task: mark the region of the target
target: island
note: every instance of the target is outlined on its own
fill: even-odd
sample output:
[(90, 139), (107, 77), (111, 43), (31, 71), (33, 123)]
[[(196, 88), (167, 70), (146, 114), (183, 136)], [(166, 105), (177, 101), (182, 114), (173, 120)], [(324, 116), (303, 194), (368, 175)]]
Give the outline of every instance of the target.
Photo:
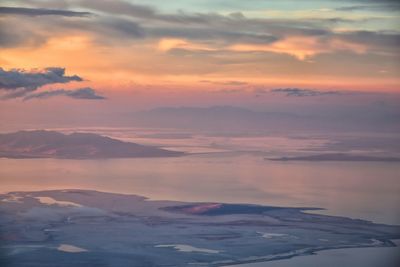
[(116, 139), (91, 133), (78, 133), (65, 134), (55, 131), (35, 130), (33, 131), (21, 131), (12, 133), (0, 134), (0, 157), (11, 158), (50, 158), (73, 159), (90, 159), (113, 158), (159, 157), (170, 157), (183, 155), (184, 153), (176, 151), (172, 151), (156, 147), (121, 141)]
[(329, 153), (325, 154), (310, 155), (300, 156), (287, 157), (273, 158), (267, 158), (267, 160), (276, 161), (351, 161), (384, 162), (400, 162), (400, 158), (398, 157), (380, 156), (360, 155), (345, 153)]
[(26, 192), (11, 192), (0, 195), (0, 263), (4, 266), (50, 266), (67, 267), (106, 266), (115, 267), (130, 266), (134, 267), (167, 266), (183, 267), (190, 266), (223, 266), (244, 263), (269, 261), (311, 254), (323, 250), (341, 248), (396, 246), (391, 240), (400, 238), (400, 226), (378, 224), (363, 220), (307, 213), (318, 208), (307, 207), (301, 208), (268, 206), (248, 204), (216, 203), (205, 203), (151, 200), (141, 196), (74, 189)]

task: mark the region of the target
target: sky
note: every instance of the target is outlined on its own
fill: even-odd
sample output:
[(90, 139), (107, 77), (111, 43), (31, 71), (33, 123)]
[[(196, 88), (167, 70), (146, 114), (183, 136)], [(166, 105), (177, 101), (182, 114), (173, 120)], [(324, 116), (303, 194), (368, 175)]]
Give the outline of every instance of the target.
[(188, 0), (182, 1), (96, 0), (2, 0), (0, 6), (0, 115), (4, 125), (17, 121), (30, 121), (32, 117), (46, 117), (49, 110), (60, 120), (71, 119), (84, 113), (95, 113), (102, 116), (164, 106), (200, 106), (223, 105), (241, 106), (261, 110), (300, 112), (317, 112), (321, 109), (339, 111), (344, 106), (357, 109), (362, 104), (367, 111), (381, 106), (380, 112), (398, 113), (400, 76), (400, 3), (395, 0), (374, 1), (370, 0), (280, 0)]

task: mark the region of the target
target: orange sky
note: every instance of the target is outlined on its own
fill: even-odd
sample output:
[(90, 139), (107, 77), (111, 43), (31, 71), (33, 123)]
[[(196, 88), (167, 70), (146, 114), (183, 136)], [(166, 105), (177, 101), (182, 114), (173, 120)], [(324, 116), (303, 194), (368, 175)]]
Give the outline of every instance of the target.
[[(399, 76), (393, 75), (398, 66), (389, 65), (381, 69), (381, 65), (373, 66), (358, 66), (340, 67), (341, 62), (323, 59), (318, 63), (320, 57), (332, 57), (332, 55), (324, 55), (337, 46), (346, 48), (357, 57), (364, 57), (367, 52), (363, 46), (343, 43), (333, 43), (328, 47), (318, 47), (314, 38), (290, 39), (284, 40), (271, 45), (258, 45), (236, 44), (226, 48), (217, 55), (207, 55), (207, 53), (219, 53), (205, 44), (197, 44), (181, 39), (172, 39), (152, 40), (113, 46), (103, 46), (95, 43), (89, 34), (79, 32), (73, 35), (55, 37), (47, 39), (45, 43), (37, 47), (14, 47), (2, 49), (1, 58), (2, 65), (4, 69), (19, 68), (29, 69), (38, 68), (45, 68), (51, 66), (64, 66), (69, 74), (77, 74), (86, 80), (86, 84), (106, 90), (129, 90), (132, 84), (136, 84), (157, 86), (161, 88), (166, 85), (182, 86), (188, 89), (201, 88), (213, 89), (216, 85), (211, 83), (205, 84), (200, 81), (206, 80), (223, 83), (232, 80), (257, 85), (276, 87), (286, 86), (309, 87), (327, 89), (331, 88), (373, 91), (397, 91), (400, 80)], [(175, 49), (185, 49), (189, 55), (177, 56), (170, 52)], [(232, 64), (214, 64), (219, 60), (228, 60), (230, 57), (238, 63)], [(273, 57), (270, 61), (257, 60), (258, 56)], [(275, 62), (279, 57), (283, 58), (284, 62)]]
[[(3, 70), (63, 67), (69, 75), (78, 75), (84, 79), (78, 86), (89, 86), (107, 93), (117, 90), (125, 91), (147, 86), (156, 92), (172, 87), (182, 90), (214, 90), (232, 88), (244, 90), (262, 86), (266, 88), (287, 87), (313, 88), (322, 90), (399, 91), (399, 56), (397, 44), (400, 36), (392, 27), (399, 17), (389, 10), (373, 8), (369, 6), (348, 12), (338, 3), (316, 1), (314, 6), (300, 4), (293, 9), (288, 1), (277, 4), (265, 4), (232, 5), (231, 11), (215, 3), (196, 11), (196, 6), (184, 5), (184, 13), (177, 12), (176, 6), (168, 5), (150, 6), (147, 2), (113, 1), (102, 0), (98, 1), (75, 1), (63, 6), (49, 0), (47, 6), (38, 0), (16, 6), (12, 1), (5, 1), (7, 11), (3, 11), (0, 20), (5, 24), (1, 34), (6, 44), (0, 47), (0, 63)], [(40, 14), (44, 8), (72, 13), (49, 15)], [(17, 10), (21, 7), (29, 8), (38, 15), (29, 15)], [(77, 83), (63, 84), (63, 88), (73, 88)], [(13, 25), (21, 34), (16, 34), (8, 25)], [(51, 84), (50, 88), (60, 86)]]

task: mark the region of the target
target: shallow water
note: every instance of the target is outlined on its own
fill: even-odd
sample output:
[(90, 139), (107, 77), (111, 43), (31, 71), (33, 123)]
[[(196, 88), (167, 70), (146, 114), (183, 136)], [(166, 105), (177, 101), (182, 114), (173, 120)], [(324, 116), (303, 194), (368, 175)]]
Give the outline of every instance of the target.
[(335, 267), (339, 266), (344, 267), (353, 267), (357, 266), (368, 267), (376, 267), (380, 266), (389, 267), (398, 267), (400, 264), (400, 247), (382, 247), (380, 248), (361, 248), (339, 249), (320, 251), (316, 255), (300, 256), (289, 259), (266, 262), (255, 263), (230, 266), (228, 267), (304, 267), (318, 267), (322, 266), (327, 267)]
[(57, 250), (70, 253), (74, 253), (87, 252), (87, 250), (73, 245), (63, 244), (61, 244), (57, 249)]
[(165, 245), (157, 245), (154, 247), (161, 248), (173, 248), (181, 252), (194, 252), (209, 253), (213, 254), (217, 253), (221, 252), (220, 251), (202, 248), (199, 248), (188, 245), (182, 244), (169, 244)]

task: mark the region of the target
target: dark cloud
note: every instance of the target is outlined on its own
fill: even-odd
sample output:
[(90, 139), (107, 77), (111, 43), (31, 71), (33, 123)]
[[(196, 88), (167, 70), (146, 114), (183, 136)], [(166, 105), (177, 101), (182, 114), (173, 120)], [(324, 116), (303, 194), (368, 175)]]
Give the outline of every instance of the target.
[(105, 32), (112, 36), (113, 35), (118, 35), (119, 37), (138, 38), (142, 38), (145, 36), (145, 32), (143, 28), (137, 23), (136, 22), (124, 19), (110, 18), (106, 18), (108, 19), (103, 19), (99, 20), (99, 24), (102, 28), (99, 27), (96, 29), (93, 27), (91, 28), (97, 30), (99, 32)]
[(340, 39), (345, 41), (362, 45), (367, 45), (370, 51), (373, 51), (379, 53), (389, 53), (394, 55), (398, 55), (399, 51), (400, 43), (400, 34), (395, 32), (373, 31), (350, 31), (352, 32), (340, 33), (336, 34), (334, 38)]
[(374, 0), (349, 0), (351, 1), (346, 1), (346, 4), (350, 2), (352, 3), (351, 5), (341, 6), (343, 7), (336, 8), (336, 10), (341, 11), (358, 11), (362, 10), (377, 11), (390, 11), (399, 12), (400, 10), (400, 2), (397, 0), (382, 0), (378, 1)]
[(35, 8), (13, 7), (0, 7), (0, 14), (11, 15), (15, 15), (36, 16), (45, 16), (52, 15), (56, 16), (77, 17), (86, 17), (91, 15), (93, 13), (87, 12), (79, 12), (67, 10), (49, 9)]
[(125, 1), (95, 0), (79, 0), (75, 3), (82, 7), (103, 12), (106, 13), (110, 13), (123, 15), (127, 15), (139, 17), (150, 17), (155, 16), (156, 10), (149, 6), (141, 5), (132, 3)]
[(98, 95), (94, 89), (87, 87), (86, 88), (82, 88), (75, 90), (67, 91), (66, 95), (72, 98), (79, 99), (105, 99), (105, 97)]
[[(287, 96), (303, 97), (314, 96), (333, 95), (339, 95), (342, 93), (338, 91), (321, 91), (312, 89), (292, 88), (278, 88), (276, 89), (271, 89), (270, 92), (277, 93), (281, 93), (286, 95)], [(257, 92), (260, 93), (260, 91)]]
[(388, 11), (399, 12), (400, 5), (396, 4), (392, 4), (394, 5), (359, 5), (347, 6), (336, 8), (337, 11), (358, 11), (362, 10), (379, 11)]
[(19, 69), (12, 69), (8, 71), (0, 68), (0, 89), (9, 90), (13, 90), (17, 89), (24, 88), (31, 90), (35, 90), (39, 87), (50, 84), (59, 83), (67, 83), (73, 81), (82, 81), (82, 78), (76, 75), (70, 76), (65, 76), (65, 68), (55, 67), (50, 67), (40, 71), (27, 71)]
[(33, 93), (28, 95), (23, 98), (24, 101), (34, 99), (44, 99), (57, 96), (65, 96), (76, 99), (97, 100), (102, 100), (107, 98), (97, 94), (95, 90), (89, 87), (84, 87), (86, 88), (82, 88), (71, 90), (61, 89), (49, 91), (45, 91), (36, 93)]
[(73, 81), (82, 81), (82, 78), (76, 75), (70, 76), (66, 76), (64, 68), (55, 67), (51, 67), (43, 70), (33, 71), (29, 71), (18, 69), (5, 70), (0, 67), (0, 91), (2, 90), (8, 93), (1, 98), (5, 99), (16, 98), (21, 97), (29, 93), (34, 91), (43, 86), (52, 84), (63, 83), (67, 83)]
[(178, 14), (161, 14), (154, 8), (146, 5), (142, 5), (120, 0), (119, 1), (101, 0), (79, 0), (75, 3), (82, 7), (101, 12), (116, 15), (114, 14), (130, 16), (141, 19), (152, 20), (157, 20), (166, 22), (177, 23), (203, 23), (207, 22), (207, 18), (200, 14), (189, 15), (182, 12)]

